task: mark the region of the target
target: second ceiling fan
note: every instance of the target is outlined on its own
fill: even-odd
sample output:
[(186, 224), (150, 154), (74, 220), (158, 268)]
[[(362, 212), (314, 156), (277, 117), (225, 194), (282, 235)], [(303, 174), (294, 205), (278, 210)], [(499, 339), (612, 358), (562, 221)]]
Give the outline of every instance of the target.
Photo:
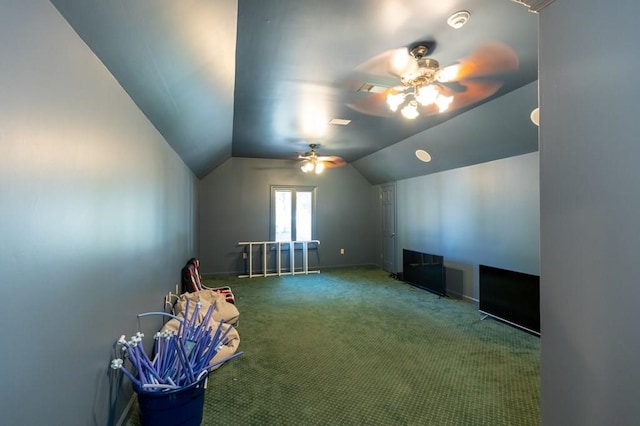
[(316, 151), (318, 144), (309, 144), (310, 151), (306, 152), (303, 154), (298, 154), (298, 159), (303, 160), (301, 167), (301, 170), (305, 173), (313, 173), (320, 174), (327, 168), (331, 168), (343, 166), (347, 163), (343, 158), (336, 156), (319, 156)]

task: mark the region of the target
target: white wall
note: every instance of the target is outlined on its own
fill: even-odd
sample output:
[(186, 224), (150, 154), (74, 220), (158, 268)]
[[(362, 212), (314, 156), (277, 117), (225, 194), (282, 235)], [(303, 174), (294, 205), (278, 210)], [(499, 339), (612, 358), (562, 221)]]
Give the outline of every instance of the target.
[[(0, 374), (4, 384), (0, 390), (0, 416), (6, 425), (85, 424), (115, 424), (131, 394), (130, 384), (109, 368), (115, 342), (122, 333), (129, 336), (138, 330), (135, 314), (162, 308), (163, 295), (179, 281), (180, 267), (194, 254), (195, 204), (197, 180), (103, 66), (47, 0), (4, 0), (0, 8), (0, 223), (0, 272), (4, 297), (0, 314), (1, 331)], [(156, 320), (143, 323), (148, 336), (160, 326)]]
[(638, 305), (640, 298), (640, 175), (638, 163), (640, 155), (638, 107), (640, 100), (638, 81), (640, 58), (638, 51), (640, 5), (637, 1), (557, 0), (540, 13), (540, 91), (541, 125), (540, 142), (542, 355), (541, 359), (542, 417), (544, 425), (638, 425), (640, 391), (640, 309)]
[(447, 279), (448, 292), (478, 300), (478, 263), (533, 274), (539, 274), (539, 215), (538, 152), (405, 180), (397, 181), (397, 231), (398, 265), (401, 270), (403, 248), (445, 256), (445, 264), (449, 269)]

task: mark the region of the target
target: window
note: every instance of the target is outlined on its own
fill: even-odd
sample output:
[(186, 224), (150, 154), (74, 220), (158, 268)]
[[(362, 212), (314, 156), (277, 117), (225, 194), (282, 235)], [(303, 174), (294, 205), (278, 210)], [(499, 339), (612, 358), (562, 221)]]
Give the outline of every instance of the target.
[(315, 210), (315, 187), (288, 186), (271, 186), (272, 211), (271, 220), (271, 238), (275, 241), (305, 241), (312, 240), (314, 236)]

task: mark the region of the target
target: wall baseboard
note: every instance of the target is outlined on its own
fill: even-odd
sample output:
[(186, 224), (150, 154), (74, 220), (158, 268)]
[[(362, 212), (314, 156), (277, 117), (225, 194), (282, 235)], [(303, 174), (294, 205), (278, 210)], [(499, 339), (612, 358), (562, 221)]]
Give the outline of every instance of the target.
[(479, 303), (478, 299), (474, 298), (470, 296), (466, 295), (456, 292), (451, 291), (447, 288), (447, 295), (452, 298), (462, 300), (466, 302), (471, 303), (477, 306)]
[(132, 413), (131, 412), (134, 404), (136, 400), (136, 394), (132, 392), (132, 395), (124, 410), (119, 419), (116, 423), (116, 426), (122, 426), (126, 425)]
[(472, 303), (477, 306), (478, 304), (479, 306), (479, 300), (475, 298), (466, 295), (462, 295), (462, 298), (468, 302)]

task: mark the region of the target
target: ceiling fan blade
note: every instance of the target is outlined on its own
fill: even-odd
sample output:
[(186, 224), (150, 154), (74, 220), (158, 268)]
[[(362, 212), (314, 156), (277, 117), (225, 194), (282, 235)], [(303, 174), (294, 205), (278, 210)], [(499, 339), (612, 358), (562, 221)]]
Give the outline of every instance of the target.
[[(483, 100), (491, 96), (497, 92), (503, 84), (501, 81), (485, 80), (466, 80), (458, 83), (455, 91), (448, 85), (441, 87), (441, 93), (446, 96), (453, 96), (453, 100), (447, 111), (452, 111), (467, 107)], [(438, 108), (434, 105), (424, 106), (419, 107), (420, 115), (430, 115), (439, 113)]]
[(393, 89), (389, 89), (382, 93), (369, 93), (345, 104), (350, 108), (358, 112), (369, 115), (381, 117), (389, 117), (394, 115), (395, 113), (390, 110), (386, 100), (388, 94), (392, 92), (397, 93)]
[[(440, 74), (436, 83), (443, 95), (455, 97), (447, 111), (463, 108), (495, 94), (503, 83), (500, 79), (501, 75), (518, 70), (519, 58), (513, 49), (504, 43), (495, 42), (480, 46), (469, 56), (449, 66), (440, 68)], [(350, 98), (346, 105), (356, 111), (368, 115), (383, 117), (394, 116), (396, 112), (391, 111), (387, 103), (387, 95), (391, 93), (400, 93), (407, 90), (407, 85), (400, 84), (400, 76), (418, 68), (417, 62), (408, 52), (406, 48), (389, 50), (366, 61), (356, 68), (356, 73), (352, 77), (350, 89), (357, 92), (367, 83), (376, 84), (374, 77), (386, 77), (389, 82), (386, 87), (378, 87), (379, 91), (365, 93), (354, 93), (361, 96)], [(439, 113), (439, 108), (434, 105), (420, 107), (420, 115), (427, 115)]]
[(458, 81), (464, 79), (499, 76), (501, 74), (509, 73), (517, 70), (519, 66), (519, 58), (513, 49), (506, 44), (497, 43), (486, 44), (479, 47), (469, 56), (461, 60), (457, 63), (443, 68), (443, 74), (450, 70), (452, 75), (444, 81)]
[(341, 157), (337, 156), (320, 156), (317, 160), (325, 164), (325, 168), (333, 168), (343, 166), (347, 164), (345, 160)]
[(356, 72), (375, 76), (399, 78), (399, 76), (405, 73), (417, 69), (417, 62), (409, 55), (407, 48), (398, 48), (386, 51), (367, 60), (359, 65), (355, 69)]
[(402, 85), (400, 77), (403, 74), (417, 68), (417, 63), (408, 53), (406, 48), (399, 48), (386, 51), (374, 57), (367, 60), (356, 67), (343, 79), (339, 86), (349, 92), (355, 93), (360, 92), (369, 92), (369, 89), (374, 88), (377, 90), (382, 90), (386, 88)]
[[(470, 79), (447, 84), (438, 84), (441, 93), (446, 96), (453, 96), (453, 100), (447, 111), (452, 111), (463, 108), (483, 100), (493, 95), (502, 87), (503, 83), (497, 80), (480, 80)], [(381, 94), (370, 94), (367, 98), (362, 98), (355, 102), (348, 104), (349, 107), (364, 114), (382, 117), (389, 117), (399, 114), (390, 110), (386, 101), (386, 93)], [(426, 116), (440, 113), (438, 107), (433, 105), (419, 107), (420, 115)]]

